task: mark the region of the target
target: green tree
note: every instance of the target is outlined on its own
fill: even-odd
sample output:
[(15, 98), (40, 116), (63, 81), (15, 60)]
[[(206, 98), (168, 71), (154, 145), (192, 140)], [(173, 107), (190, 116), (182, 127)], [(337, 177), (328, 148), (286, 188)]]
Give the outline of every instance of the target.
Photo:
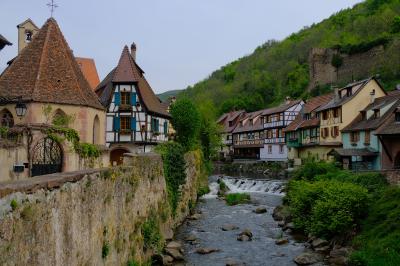
[(221, 146), (222, 145), (221, 140), (219, 133), (220, 132), (218, 126), (215, 122), (215, 121), (208, 118), (204, 116), (201, 117), (200, 140), (202, 150), (205, 160), (209, 161), (210, 160), (216, 155), (218, 150)]
[(186, 99), (178, 99), (171, 107), (170, 113), (172, 117), (171, 123), (176, 131), (176, 138), (177, 142), (181, 144), (186, 150), (190, 150), (194, 148), (197, 143), (197, 139), (199, 134), (200, 126), (200, 114), (198, 110), (194, 104), (190, 100)]

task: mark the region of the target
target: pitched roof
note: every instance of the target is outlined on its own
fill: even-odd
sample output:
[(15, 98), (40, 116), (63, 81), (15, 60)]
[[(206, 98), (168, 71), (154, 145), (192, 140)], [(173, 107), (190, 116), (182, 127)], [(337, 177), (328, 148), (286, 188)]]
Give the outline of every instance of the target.
[(94, 59), (90, 58), (75, 57), (76, 60), (83, 74), (89, 83), (92, 89), (95, 89), (100, 82), (96, 66)]
[(144, 76), (144, 72), (137, 64), (130, 53), (128, 48), (126, 45), (123, 50), (118, 64), (97, 87), (95, 90), (102, 104), (107, 107), (111, 102), (114, 89), (113, 83), (132, 83), (136, 84), (137, 94), (142, 101), (146, 110), (153, 113), (166, 117), (171, 117), (160, 100), (154, 93)]
[(400, 122), (397, 122), (395, 118), (396, 113), (400, 112), (400, 102), (397, 102), (394, 106), (384, 123), (377, 129), (375, 134), (380, 135), (399, 135), (400, 133)]
[(87, 106), (99, 109), (104, 109), (87, 81), (84, 77), (62, 33), (54, 19), (50, 18), (33, 38), (31, 42), (21, 52), (15, 59), (11, 65), (4, 71), (0, 78), (0, 97), (21, 97), (27, 101)]
[(262, 115), (269, 115), (282, 112), (303, 101), (301, 100), (295, 100), (288, 102), (280, 105), (280, 106), (275, 107), (266, 109), (264, 109)]
[[(223, 114), (217, 121), (217, 123), (223, 126), (223, 132), (227, 133), (231, 133), (236, 127), (239, 121), (238, 117), (245, 115), (245, 111), (244, 110), (240, 110), (238, 111), (234, 111), (227, 113)], [(229, 123), (237, 119), (237, 122), (235, 123)]]
[(328, 103), (318, 108), (316, 111), (320, 112), (321, 111), (341, 106), (343, 105), (355, 97), (369, 82), (373, 80), (380, 86), (381, 86), (379, 82), (373, 77), (370, 77), (370, 78), (348, 84), (342, 88), (339, 89), (339, 93), (340, 92), (346, 89), (351, 88), (355, 92), (351, 94), (353, 95), (341, 97), (340, 99), (336, 99), (336, 97), (332, 97), (334, 98)]
[(40, 28), (38, 27), (37, 27), (35, 23), (29, 18), (27, 19), (23, 22), (17, 25), (17, 29), (18, 28), (24, 25), (29, 22), (35, 27), (38, 29)]
[(4, 36), (0, 34), (0, 49), (1, 49), (6, 45), (12, 45), (12, 43), (7, 40)]
[(355, 149), (336, 148), (328, 153), (328, 155), (331, 155), (335, 153), (339, 154), (341, 156), (367, 156), (371, 157), (376, 156), (378, 155), (378, 151), (372, 149), (366, 148), (359, 149), (353, 148)]
[(314, 111), (322, 105), (323, 105), (329, 102), (333, 97), (333, 93), (328, 93), (330, 94), (327, 94), (311, 98), (307, 100), (303, 107), (303, 110), (296, 116), (295, 120), (291, 123), (285, 128), (285, 132), (295, 131), (296, 130), (302, 128), (306, 128), (319, 126), (320, 120), (319, 118), (314, 118), (307, 120), (303, 118), (303, 114), (307, 114), (312, 112)]
[[(249, 113), (248, 113), (242, 118), (240, 120), (238, 124), (233, 131), (233, 133), (249, 132), (254, 131), (258, 131), (263, 130), (263, 126), (261, 116), (262, 115), (264, 110), (259, 110), (261, 111), (257, 111)], [(253, 120), (253, 124), (250, 123), (251, 120)], [(241, 123), (244, 125), (240, 126), (240, 124)]]
[(373, 116), (367, 119), (363, 119), (361, 113), (347, 126), (341, 132), (348, 132), (364, 130), (374, 130), (381, 126), (389, 118), (400, 102), (400, 94), (393, 94), (377, 98), (374, 102), (369, 104), (363, 111), (379, 110), (386, 106), (391, 105), (391, 107), (383, 114), (377, 118)]

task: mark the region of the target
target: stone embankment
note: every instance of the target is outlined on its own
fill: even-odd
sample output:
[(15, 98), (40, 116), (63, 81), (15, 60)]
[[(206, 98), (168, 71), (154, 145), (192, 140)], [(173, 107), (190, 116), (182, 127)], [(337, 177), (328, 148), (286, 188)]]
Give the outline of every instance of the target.
[(187, 165), (186, 174), (186, 182), (181, 188), (181, 196), (176, 215), (171, 215), (161, 157), (157, 155), (133, 156), (127, 157), (123, 167), (54, 174), (25, 180), (0, 184), (0, 265), (126, 265), (128, 261), (141, 262), (147, 261), (156, 250), (160, 251), (167, 240), (173, 238), (173, 230), (189, 213), (189, 206), (195, 202), (197, 195), (196, 186), (200, 173), (200, 168), (196, 155), (191, 153), (185, 157)]

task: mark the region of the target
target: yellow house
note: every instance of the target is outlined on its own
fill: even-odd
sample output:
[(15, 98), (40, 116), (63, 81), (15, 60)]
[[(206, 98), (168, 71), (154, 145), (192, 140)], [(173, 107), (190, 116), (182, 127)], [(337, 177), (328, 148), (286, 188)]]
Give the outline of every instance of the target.
[(54, 19), (50, 18), (39, 31), (35, 34), (27, 45), (0, 76), (0, 181), (23, 178), (50, 173), (70, 171), (99, 166), (107, 162), (107, 156), (101, 157), (94, 162), (87, 164), (87, 159), (78, 154), (76, 147), (69, 141), (56, 138), (60, 131), (54, 132), (57, 119), (60, 127), (74, 129), (78, 134), (81, 143), (92, 144), (101, 147), (105, 146), (105, 110), (82, 73), (62, 33)]
[(349, 84), (344, 87), (339, 89), (335, 89), (335, 93), (333, 99), (328, 103), (315, 110), (319, 113), (320, 123), (320, 145), (327, 146), (338, 147), (342, 146), (341, 130), (352, 122), (367, 105), (374, 101), (375, 98), (385, 96), (385, 92), (377, 80), (373, 77), (367, 79)]

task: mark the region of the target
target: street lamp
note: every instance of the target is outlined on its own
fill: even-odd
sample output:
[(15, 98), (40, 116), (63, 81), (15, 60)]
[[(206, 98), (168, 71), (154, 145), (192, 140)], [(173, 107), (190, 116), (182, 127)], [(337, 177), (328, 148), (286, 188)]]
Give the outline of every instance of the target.
[(21, 117), (25, 116), (27, 109), (27, 107), (25, 103), (18, 102), (16, 105), (15, 109), (16, 111), (17, 116), (21, 118)]

